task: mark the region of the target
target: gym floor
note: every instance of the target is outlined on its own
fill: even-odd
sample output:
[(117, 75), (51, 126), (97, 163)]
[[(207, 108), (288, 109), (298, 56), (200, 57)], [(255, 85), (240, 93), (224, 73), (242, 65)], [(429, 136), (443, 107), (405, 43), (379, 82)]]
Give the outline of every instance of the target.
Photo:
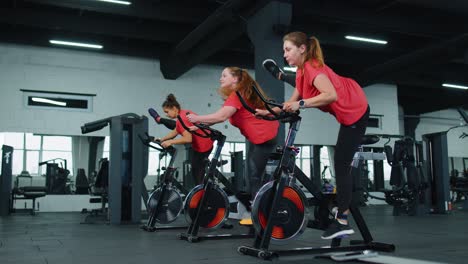
[[(248, 256), (242, 256), (236, 252), (238, 245), (252, 245), (252, 239), (231, 239), (204, 241), (193, 244), (175, 238), (179, 230), (168, 230), (151, 233), (144, 232), (135, 225), (114, 226), (97, 224), (80, 224), (85, 215), (77, 213), (39, 213), (34, 216), (23, 214), (14, 214), (8, 217), (0, 218), (0, 264), (18, 263), (39, 264), (72, 263), (100, 264), (105, 263), (167, 263), (171, 264), (204, 263), (242, 264), (255, 263), (264, 263), (264, 261)], [(418, 217), (403, 216), (393, 217), (390, 205), (374, 205), (360, 208), (376, 241), (396, 244), (396, 252), (388, 254), (393, 256), (444, 263), (466, 263), (468, 256), (467, 244), (468, 226), (468, 211), (454, 211), (446, 215), (429, 215)], [(275, 245), (274, 248), (288, 247), (323, 246), (327, 243), (320, 239), (320, 231), (308, 229), (303, 235), (289, 244), (281, 246)], [(317, 259), (310, 255), (281, 257), (276, 261), (280, 263), (335, 263), (327, 259)], [(246, 230), (236, 225), (234, 232)], [(221, 229), (216, 231), (225, 233), (230, 230)], [(182, 215), (178, 220), (182, 223), (185, 221)], [(360, 239), (355, 234), (353, 239)]]

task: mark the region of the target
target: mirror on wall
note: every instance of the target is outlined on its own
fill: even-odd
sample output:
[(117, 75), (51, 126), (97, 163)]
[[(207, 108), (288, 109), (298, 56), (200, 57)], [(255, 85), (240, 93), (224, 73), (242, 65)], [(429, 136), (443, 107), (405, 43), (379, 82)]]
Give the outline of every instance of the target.
[(8, 145), (14, 147), (12, 165), (13, 184), (22, 184), (15, 179), (19, 175), (33, 177), (29, 184), (36, 186), (46, 186), (48, 194), (71, 194), (75, 192), (76, 188), (76, 178), (78, 171), (86, 176), (90, 175), (89, 171), (94, 171), (95, 165), (99, 159), (105, 154), (104, 149), (105, 137), (76, 136), (62, 135), (44, 135), (31, 133), (17, 132), (0, 132), (0, 145)]

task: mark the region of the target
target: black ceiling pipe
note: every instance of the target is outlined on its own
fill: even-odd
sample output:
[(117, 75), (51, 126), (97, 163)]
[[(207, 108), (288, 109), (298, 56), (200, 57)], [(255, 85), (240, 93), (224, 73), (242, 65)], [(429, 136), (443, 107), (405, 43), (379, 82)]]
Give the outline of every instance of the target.
[(463, 34), (447, 41), (430, 46), (396, 58), (372, 67), (365, 70), (359, 75), (358, 79), (361, 84), (365, 86), (375, 83), (382, 80), (391, 80), (392, 78), (408, 71), (413, 71), (419, 67), (427, 67), (427, 65), (444, 63), (456, 57), (461, 57), (465, 51), (468, 44), (468, 34)]

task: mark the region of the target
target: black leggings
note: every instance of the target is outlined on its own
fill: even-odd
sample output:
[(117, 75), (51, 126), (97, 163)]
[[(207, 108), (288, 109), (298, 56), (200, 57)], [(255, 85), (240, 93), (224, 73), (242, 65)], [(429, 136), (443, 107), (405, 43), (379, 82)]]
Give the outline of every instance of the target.
[(162, 124), (168, 128), (168, 129), (173, 130), (176, 128), (176, 121), (171, 119), (163, 118), (161, 116), (159, 123)]
[(191, 166), (192, 174), (194, 181), (195, 185), (202, 184), (203, 180), (205, 174), (206, 164), (205, 162), (208, 158), (212, 150), (211, 148), (209, 151), (205, 152), (201, 152), (193, 151), (193, 156), (191, 162)]
[(253, 199), (260, 188), (262, 184), (262, 179), (264, 174), (268, 159), (271, 153), (275, 150), (277, 143), (276, 137), (268, 141), (260, 144), (256, 144), (250, 143), (248, 149), (247, 173), (249, 180), (249, 185), (250, 193)]
[(341, 124), (335, 149), (334, 161), (337, 192), (338, 213), (341, 214), (347, 210), (351, 204), (353, 184), (353, 179), (351, 173), (351, 163), (355, 153), (357, 151), (366, 130), (369, 116), (370, 108), (368, 107), (364, 115), (363, 115), (355, 124), (347, 126)]

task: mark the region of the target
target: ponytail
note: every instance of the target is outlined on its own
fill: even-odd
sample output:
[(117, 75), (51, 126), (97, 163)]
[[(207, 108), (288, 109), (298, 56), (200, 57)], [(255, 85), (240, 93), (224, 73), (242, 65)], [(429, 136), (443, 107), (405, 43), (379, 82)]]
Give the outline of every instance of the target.
[(324, 58), (321, 47), (319, 41), (316, 37), (312, 36), (313, 37), (308, 38), (306, 34), (302, 32), (292, 32), (287, 34), (283, 37), (283, 41), (289, 41), (295, 45), (295, 46), (300, 47), (301, 45), (305, 45), (307, 51), (303, 58), (303, 62), (311, 61), (313, 67), (321, 67), (325, 64), (324, 62)]
[(316, 37), (313, 36), (308, 39), (309, 45), (306, 60), (316, 60), (313, 64), (314, 67), (322, 67), (324, 64), (324, 59), (322, 50), (319, 41)]
[(175, 96), (172, 93), (168, 95), (162, 105), (163, 108), (172, 108), (174, 107), (178, 109), (179, 111), (181, 108), (181, 107), (178, 101), (177, 101)]

